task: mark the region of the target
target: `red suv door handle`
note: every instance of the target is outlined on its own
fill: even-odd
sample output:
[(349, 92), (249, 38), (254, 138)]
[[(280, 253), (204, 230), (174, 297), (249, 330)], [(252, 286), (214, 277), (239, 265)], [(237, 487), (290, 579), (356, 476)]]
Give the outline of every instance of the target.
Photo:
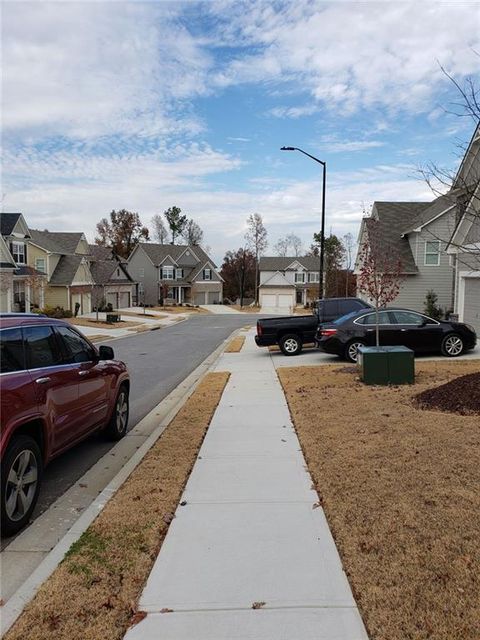
[(39, 384), (43, 384), (47, 383), (51, 381), (51, 378), (49, 377), (41, 377), (35, 380), (35, 382)]
[(89, 371), (90, 370), (82, 370), (80, 371), (79, 372), (79, 376), (83, 376), (88, 375)]

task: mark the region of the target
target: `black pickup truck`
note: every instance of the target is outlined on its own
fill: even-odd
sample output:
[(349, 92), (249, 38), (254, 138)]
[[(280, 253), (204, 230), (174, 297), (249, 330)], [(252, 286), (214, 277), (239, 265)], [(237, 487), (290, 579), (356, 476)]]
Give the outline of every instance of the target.
[(257, 320), (257, 334), (255, 338), (256, 345), (261, 347), (265, 346), (278, 345), (283, 353), (288, 356), (297, 355), (301, 353), (304, 344), (314, 343), (315, 335), (319, 324), (331, 322), (336, 319), (353, 311), (372, 306), (358, 298), (330, 298), (317, 301), (316, 306), (311, 315), (303, 316), (290, 316)]

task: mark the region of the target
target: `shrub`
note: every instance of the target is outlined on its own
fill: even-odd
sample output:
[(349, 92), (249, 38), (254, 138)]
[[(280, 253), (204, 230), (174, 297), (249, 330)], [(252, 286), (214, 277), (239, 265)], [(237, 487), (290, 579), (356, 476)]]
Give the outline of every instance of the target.
[(439, 320), (443, 317), (443, 311), (438, 305), (437, 307), (438, 295), (432, 290), (427, 291), (425, 300), (424, 313), (430, 317), (434, 319)]
[(38, 312), (50, 317), (59, 319), (64, 318), (71, 318), (73, 314), (72, 314), (71, 310), (66, 310), (62, 307), (59, 306), (55, 307), (48, 305), (46, 305), (43, 309), (39, 310), (35, 310), (35, 312)]

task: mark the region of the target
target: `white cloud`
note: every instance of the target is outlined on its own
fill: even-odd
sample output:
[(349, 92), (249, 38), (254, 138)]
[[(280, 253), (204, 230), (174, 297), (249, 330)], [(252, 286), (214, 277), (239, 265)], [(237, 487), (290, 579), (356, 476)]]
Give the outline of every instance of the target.
[[(271, 3), (250, 0), (236, 3), (236, 13), (228, 12), (216, 36), (222, 41), (234, 41), (254, 48), (254, 54), (249, 49), (224, 64), (215, 77), (217, 86), (268, 81), (272, 83), (296, 82), (299, 91), (308, 90), (317, 101), (348, 114), (361, 108), (385, 107), (394, 112), (400, 110), (411, 112), (429, 109), (433, 93), (448, 82), (440, 70), (437, 60), (457, 78), (478, 72), (480, 60), (472, 50), (479, 44), (479, 20), (478, 5), (467, 3), (372, 2), (368, 3), (337, 2), (328, 4), (319, 0), (301, 0)], [(209, 10), (221, 21), (225, 6), (212, 3)]]
[(295, 107), (291, 107), (281, 106), (273, 108), (267, 112), (268, 114), (278, 118), (287, 118), (296, 119), (305, 116), (311, 115), (317, 112), (319, 109), (318, 105), (307, 105), (305, 106)]
[(330, 153), (353, 152), (363, 151), (374, 148), (383, 147), (386, 143), (376, 140), (343, 140), (341, 141), (332, 137), (324, 136), (320, 142), (320, 148), (325, 151)]

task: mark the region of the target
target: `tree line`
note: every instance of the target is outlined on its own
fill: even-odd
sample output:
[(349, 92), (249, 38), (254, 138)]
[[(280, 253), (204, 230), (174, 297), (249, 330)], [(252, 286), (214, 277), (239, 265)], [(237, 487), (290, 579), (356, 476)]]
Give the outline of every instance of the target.
[[(111, 211), (108, 218), (104, 217), (96, 225), (97, 235), (94, 242), (99, 245), (111, 247), (114, 252), (120, 257), (127, 258), (138, 242), (150, 240), (150, 229), (141, 222), (139, 214), (125, 209)], [(186, 216), (178, 206), (172, 206), (160, 214), (154, 215), (151, 221), (153, 239), (162, 244), (174, 244), (179, 241), (192, 246), (197, 246), (203, 244), (204, 234), (199, 224)]]

